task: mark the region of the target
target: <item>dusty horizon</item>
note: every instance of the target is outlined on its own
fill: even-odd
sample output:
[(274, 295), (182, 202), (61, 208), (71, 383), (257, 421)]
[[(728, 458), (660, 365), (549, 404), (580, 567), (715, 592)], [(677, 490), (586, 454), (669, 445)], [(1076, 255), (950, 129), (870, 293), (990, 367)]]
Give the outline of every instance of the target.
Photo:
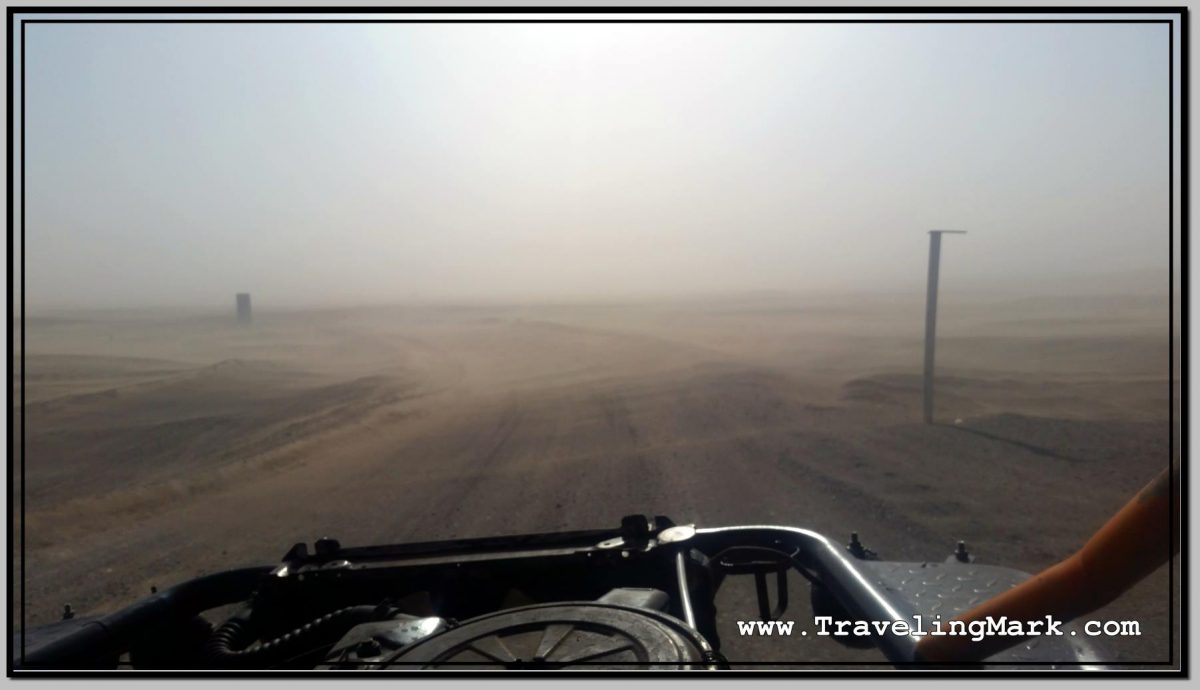
[[(557, 304), (613, 305), (716, 301), (721, 302), (740, 299), (833, 300), (869, 300), (900, 301), (925, 300), (925, 285), (893, 289), (721, 288), (650, 292), (599, 291), (588, 293), (497, 294), (416, 294), (367, 298), (338, 298), (303, 301), (266, 292), (251, 292), (254, 312), (371, 308), (395, 306), (451, 306), (460, 305), (509, 306)], [(943, 262), (943, 277), (940, 282), (939, 299), (940, 303), (1001, 301), (1038, 298), (1160, 298), (1167, 301), (1173, 294), (1179, 310), (1180, 275), (1175, 273), (1173, 289), (1168, 290), (1169, 277), (1166, 272), (1152, 269), (1055, 277), (1051, 284), (1040, 284), (1035, 281), (998, 287), (994, 284), (973, 282), (971, 276), (954, 275), (961, 271), (947, 271)], [(231, 309), (237, 290), (231, 290), (224, 300), (189, 301), (145, 299), (122, 304), (54, 303), (25, 305), (29, 317), (76, 312), (166, 311), (176, 309), (192, 313), (202, 312), (225, 313)], [(20, 292), (18, 287), (14, 319), (19, 319)], [(945, 278), (946, 271), (952, 274), (950, 279)]]

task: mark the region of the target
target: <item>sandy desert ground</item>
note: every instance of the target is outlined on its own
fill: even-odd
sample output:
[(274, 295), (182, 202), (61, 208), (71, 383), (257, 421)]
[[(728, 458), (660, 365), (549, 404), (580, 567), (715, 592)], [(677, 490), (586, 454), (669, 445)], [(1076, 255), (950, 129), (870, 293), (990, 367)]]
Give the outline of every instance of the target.
[[(31, 314), (25, 324), (24, 418), (25, 624), (55, 621), (67, 601), (81, 613), (109, 610), (163, 586), (216, 569), (277, 561), (292, 543), (328, 536), (360, 544), (611, 526), (625, 514), (645, 511), (701, 524), (782, 523), (810, 527), (843, 541), (852, 529), (888, 560), (942, 560), (964, 539), (980, 561), (1036, 571), (1069, 554), (1168, 462), (1171, 432), (1170, 319), (1166, 297), (1071, 297), (945, 301), (940, 319), (938, 425), (920, 423), (921, 296), (876, 298), (761, 294), (707, 299), (524, 306), (428, 305), (298, 311), (271, 310), (262, 295), (253, 326), (240, 328), (229, 314), (130, 312)], [(1168, 660), (1168, 573), (1163, 568), (1095, 617), (1142, 621), (1143, 636), (1104, 641), (1119, 662)], [(792, 640), (748, 646), (724, 634), (729, 658), (871, 660), (878, 653)], [(754, 610), (737, 585), (726, 595)]]

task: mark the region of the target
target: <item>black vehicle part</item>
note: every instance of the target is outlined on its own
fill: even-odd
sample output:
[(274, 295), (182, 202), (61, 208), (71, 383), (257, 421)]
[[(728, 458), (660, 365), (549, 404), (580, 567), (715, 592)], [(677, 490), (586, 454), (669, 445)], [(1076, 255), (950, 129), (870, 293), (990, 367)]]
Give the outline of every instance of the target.
[[(717, 627), (716, 593), (726, 575), (761, 574), (769, 582), (785, 563), (824, 588), (849, 619), (913, 623), (913, 615), (952, 617), (959, 604), (949, 605), (951, 598), (987, 597), (1006, 590), (1029, 574), (966, 563), (893, 563), (856, 558), (845, 546), (807, 529), (764, 525), (705, 528), (677, 526), (645, 536), (646, 520), (629, 522), (633, 539), (647, 538), (642, 549), (629, 548), (618, 528), (394, 545), (332, 548), (328, 542), (322, 555), (307, 555), (308, 547), (294, 548), (282, 565), (217, 573), (155, 594), (102, 619), (75, 618), (54, 624), (54, 630), (20, 630), (13, 642), (15, 670), (115, 668), (125, 652), (136, 667), (183, 668), (192, 657), (200, 668), (219, 668), (204, 651), (209, 635), (197, 640), (195, 616), (225, 604), (251, 604), (254, 636), (262, 640), (278, 638), (331, 611), (366, 602), (387, 602), (384, 618), (394, 619), (396, 614), (476, 621), (537, 607), (604, 606), (595, 600), (616, 588), (669, 593), (666, 612), (637, 609), (635, 619), (656, 621), (688, 642), (674, 659), (701, 659), (691, 667), (719, 665)], [(1081, 637), (1044, 638), (1016, 652), (1037, 655), (1039, 661), (1076, 667), (1104, 656), (1083, 650)], [(391, 667), (452, 665), (451, 648), (438, 657), (427, 652), (455, 638), (438, 635), (393, 652), (366, 655), (374, 665), (391, 660)], [(890, 629), (870, 631), (876, 645), (896, 667), (915, 666), (915, 636)], [(528, 629), (530, 649), (508, 650), (513, 660), (482, 657), (484, 663), (518, 665), (533, 659), (551, 627), (544, 621)], [(273, 667), (298, 668), (333, 646), (322, 639), (322, 646), (305, 650)], [(579, 664), (581, 654), (568, 654), (570, 645), (542, 657), (541, 666)], [(657, 595), (647, 596), (642, 605), (657, 606)], [(693, 623), (701, 638), (690, 628), (680, 629), (684, 621)], [(622, 600), (609, 609), (631, 608)], [(988, 664), (1005, 663), (1009, 659), (993, 658)], [(749, 617), (739, 610), (734, 619)]]
[(214, 631), (212, 625), (202, 617), (197, 616), (177, 626), (163, 628), (150, 635), (146, 635), (135, 641), (129, 650), (129, 663), (133, 668), (146, 669), (182, 669), (203, 668), (208, 660), (204, 647)]
[(704, 638), (682, 621), (658, 611), (593, 602), (568, 602), (521, 607), (482, 616), (465, 622), (460, 626), (408, 647), (380, 665), (386, 668), (495, 668), (518, 669), (611, 668), (668, 669), (712, 667), (710, 648)]
[(287, 661), (294, 656), (332, 645), (350, 629), (359, 624), (377, 620), (385, 615), (386, 607), (367, 605), (343, 607), (281, 636), (248, 648), (255, 638), (248, 608), (228, 619), (214, 632), (207, 646), (207, 650), (212, 660), (222, 667), (234, 668), (257, 667), (269, 667)]
[(49, 668), (116, 668), (119, 657), (139, 640), (160, 630), (172, 628), (204, 611), (246, 599), (271, 568), (266, 566), (227, 571), (195, 579), (156, 593), (126, 608), (104, 617), (88, 621), (72, 634), (29, 650), (28, 639), (24, 655), (14, 654), (15, 666), (28, 669)]
[[(720, 552), (714, 560), (725, 573), (734, 574), (750, 574), (754, 576), (756, 593), (760, 619), (764, 621), (781, 620), (789, 605), (787, 577), (788, 569), (797, 568), (807, 579), (813, 580), (814, 576), (798, 567), (795, 562), (798, 554), (797, 550), (785, 553), (778, 550), (758, 547), (732, 547)], [(766, 575), (773, 572), (776, 576), (777, 606), (771, 607)]]

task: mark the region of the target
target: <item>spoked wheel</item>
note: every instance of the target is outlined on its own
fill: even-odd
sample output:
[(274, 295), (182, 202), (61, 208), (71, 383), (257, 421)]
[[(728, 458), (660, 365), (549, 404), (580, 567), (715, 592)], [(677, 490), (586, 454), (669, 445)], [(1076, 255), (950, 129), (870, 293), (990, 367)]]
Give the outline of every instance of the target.
[(590, 602), (540, 605), (502, 611), (470, 620), (461, 625), (403, 650), (382, 665), (389, 668), (540, 669), (584, 668), (670, 669), (702, 667), (707, 643), (683, 622), (655, 611)]

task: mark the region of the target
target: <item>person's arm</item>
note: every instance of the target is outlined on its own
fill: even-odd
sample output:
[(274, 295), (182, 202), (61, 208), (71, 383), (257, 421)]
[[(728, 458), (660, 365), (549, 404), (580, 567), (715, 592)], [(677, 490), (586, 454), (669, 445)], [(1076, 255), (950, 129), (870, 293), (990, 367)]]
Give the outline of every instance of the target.
[[(1168, 560), (1179, 550), (1178, 541), (1171, 543), (1169, 524), (1179, 525), (1179, 472), (1176, 466), (1172, 472), (1165, 470), (1133, 498), (1113, 517), (1074, 555), (955, 618), (965, 622), (1004, 616), (1009, 620), (1034, 621), (1049, 615), (1064, 621), (1069, 621), (1106, 605)], [(975, 643), (969, 636), (925, 636), (917, 643), (917, 654), (921, 661), (942, 663), (977, 662), (1026, 638), (1008, 636), (989, 636)]]

